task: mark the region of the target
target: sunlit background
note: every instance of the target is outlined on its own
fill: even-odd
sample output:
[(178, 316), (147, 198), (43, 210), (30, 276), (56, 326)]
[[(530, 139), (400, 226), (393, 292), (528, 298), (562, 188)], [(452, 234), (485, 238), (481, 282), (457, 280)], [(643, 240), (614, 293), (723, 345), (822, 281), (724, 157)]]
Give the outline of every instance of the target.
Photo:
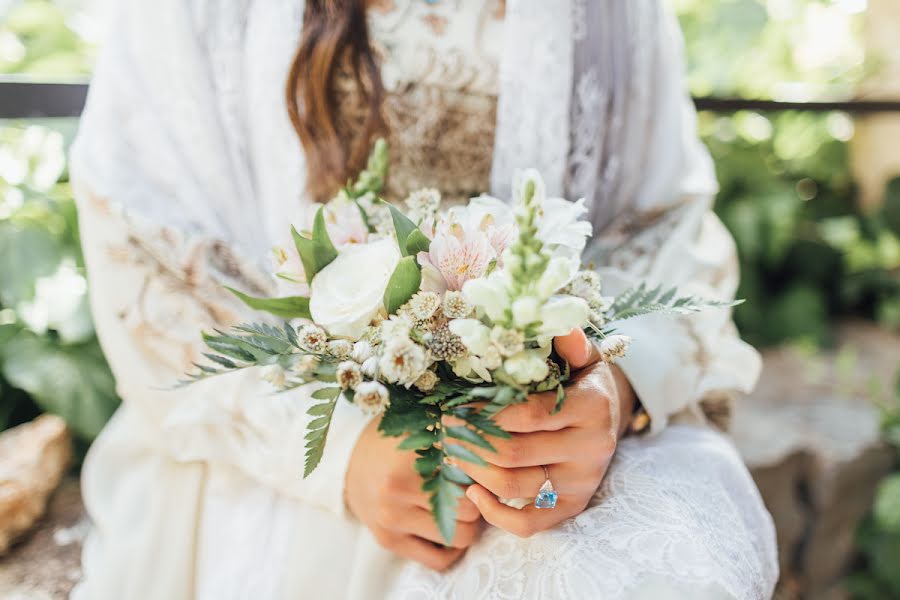
[[(852, 441), (865, 450), (845, 455), (830, 451), (829, 425), (810, 429), (791, 451), (766, 461), (745, 450), (749, 440), (765, 439), (765, 433), (747, 430), (754, 422), (751, 408), (736, 438), (779, 524), (782, 570), (781, 598), (900, 598), (900, 477), (895, 446), (900, 447), (900, 381), (894, 384), (894, 371), (900, 364), (900, 178), (900, 110), (859, 113), (849, 104), (844, 111), (823, 110), (820, 105), (789, 111), (760, 105), (757, 110), (700, 113), (700, 130), (716, 161), (721, 189), (715, 208), (737, 240), (743, 270), (740, 295), (748, 301), (736, 310), (736, 320), (745, 338), (765, 351), (768, 381), (759, 394), (763, 406), (792, 402), (794, 394), (807, 400), (781, 421), (779, 410), (770, 411), (764, 425), (773, 437), (828, 418), (816, 398), (847, 399), (851, 410), (870, 415), (884, 442), (860, 436)], [(75, 212), (67, 181), (66, 150), (77, 127), (77, 119), (0, 121), (0, 430), (23, 423), (46, 411), (64, 416), (84, 450), (117, 405), (113, 381), (96, 341), (86, 303), (87, 284), (80, 254)], [(900, 101), (900, 1), (887, 0), (672, 0), (684, 28), (689, 60), (691, 90), (695, 97), (790, 102)], [(103, 30), (104, 0), (0, 0), (0, 74), (46, 81), (88, 79)], [(845, 548), (842, 556), (819, 555), (809, 545), (832, 543), (820, 530), (849, 531), (832, 548)], [(783, 463), (803, 455), (817, 474), (785, 475)], [(781, 510), (799, 522), (800, 533), (782, 531)], [(863, 459), (865, 452), (878, 453), (877, 469)], [(765, 397), (767, 389), (788, 390), (782, 398)], [(852, 478), (864, 471), (870, 479)], [(781, 387), (770, 380), (784, 377)]]

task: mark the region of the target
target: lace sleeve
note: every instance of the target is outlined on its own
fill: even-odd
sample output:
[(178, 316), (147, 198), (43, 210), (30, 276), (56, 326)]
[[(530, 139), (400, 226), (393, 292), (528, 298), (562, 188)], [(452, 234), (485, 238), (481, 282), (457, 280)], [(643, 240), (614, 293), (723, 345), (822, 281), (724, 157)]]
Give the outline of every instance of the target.
[(289, 495), (341, 513), (344, 471), (356, 438), (368, 420), (349, 403), (338, 402), (323, 462), (310, 478), (302, 479), (308, 388), (277, 396), (258, 370), (240, 371), (174, 391), (170, 388), (202, 357), (199, 332), (260, 317), (248, 314), (221, 287), (225, 283), (260, 296), (272, 293), (275, 281), (263, 266), (266, 249), (272, 246), (262, 223), (266, 215), (254, 192), (252, 170), (242, 144), (233, 95), (218, 93), (224, 80), (241, 71), (210, 50), (223, 37), (239, 48), (247, 3), (237, 1), (171, 0), (121, 0), (116, 6), (111, 37), (104, 46), (71, 160), (94, 317), (100, 341), (114, 374), (125, 411), (138, 414), (148, 439), (175, 460), (223, 463)]
[[(619, 363), (651, 417), (652, 431), (658, 432), (674, 414), (687, 411), (698, 417), (705, 417), (720, 428), (726, 428), (733, 393), (750, 391), (758, 377), (760, 362), (757, 352), (739, 338), (728, 310), (715, 309), (691, 316), (650, 315), (620, 322), (617, 330), (634, 338), (629, 354)], [(725, 300), (733, 298), (738, 283), (738, 270), (733, 239), (709, 207), (709, 197), (687, 197), (680, 205), (654, 213), (635, 213), (615, 223), (596, 237), (586, 252), (586, 260), (597, 267), (603, 278), (606, 294), (617, 294), (641, 282), (679, 287), (680, 293)]]

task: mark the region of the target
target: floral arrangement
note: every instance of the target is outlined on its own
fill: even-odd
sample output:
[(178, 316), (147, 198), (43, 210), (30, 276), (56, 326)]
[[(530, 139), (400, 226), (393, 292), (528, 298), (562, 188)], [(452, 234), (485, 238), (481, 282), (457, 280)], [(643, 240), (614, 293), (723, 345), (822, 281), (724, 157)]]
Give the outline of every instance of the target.
[[(439, 191), (425, 188), (406, 198), (406, 213), (378, 198), (388, 167), (387, 145), (379, 140), (362, 175), (317, 211), (310, 231), (291, 230), (296, 248), (276, 248), (278, 276), (303, 291), (303, 295), (258, 299), (231, 289), (247, 305), (287, 320), (282, 326), (256, 322), (204, 335), (211, 365), (198, 365), (189, 382), (241, 368), (263, 367), (267, 378), (279, 391), (309, 386), (313, 400), (306, 439), (305, 476), (315, 469), (323, 454), (333, 410), (341, 397), (381, 417), (379, 428), (384, 435), (402, 438), (399, 448), (417, 452), (416, 468), (430, 497), (433, 515), (444, 538), (453, 539), (456, 503), (471, 480), (446, 457), (483, 464), (482, 459), (452, 439), (493, 451), (489, 437), (510, 437), (491, 418), (506, 406), (525, 401), (530, 393), (556, 390), (556, 411), (563, 407), (569, 368), (553, 351), (552, 339), (580, 327), (598, 343), (602, 360), (611, 362), (625, 354), (631, 339), (615, 333), (611, 324), (636, 315), (663, 311), (683, 314), (732, 304), (678, 296), (676, 291), (642, 286), (614, 298), (604, 296), (598, 273), (581, 268), (580, 256), (591, 233), (584, 203), (547, 197), (539, 173), (523, 171), (514, 178), (512, 205), (488, 196), (475, 197), (467, 204), (442, 211)], [(465, 425), (443, 426), (444, 415), (453, 415)]]

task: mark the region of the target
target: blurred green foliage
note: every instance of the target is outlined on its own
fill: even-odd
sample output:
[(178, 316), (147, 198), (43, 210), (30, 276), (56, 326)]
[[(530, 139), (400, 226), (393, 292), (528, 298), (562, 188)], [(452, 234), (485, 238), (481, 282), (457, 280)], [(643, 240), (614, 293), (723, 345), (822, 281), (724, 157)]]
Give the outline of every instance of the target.
[(24, 0), (13, 4), (7, 15), (0, 14), (0, 73), (22, 74), (47, 79), (68, 78), (87, 75), (91, 72), (94, 56), (94, 47), (72, 28), (71, 19), (76, 15), (65, 12), (56, 3), (45, 0)]
[(86, 440), (95, 437), (117, 405), (113, 379), (95, 337), (87, 300), (87, 288), (80, 248), (75, 207), (70, 194), (65, 167), (65, 149), (74, 132), (75, 123), (71, 121), (54, 125), (14, 123), (0, 127), (0, 429), (32, 418), (39, 409), (62, 415), (78, 435)]
[(881, 600), (889, 598), (900, 598), (900, 521), (900, 371), (896, 380), (894, 402), (883, 407), (882, 426), (885, 440), (896, 449), (896, 470), (883, 480), (877, 489), (872, 511), (858, 532), (858, 543), (861, 553), (860, 565), (847, 580), (846, 586), (852, 597), (862, 600)]
[(900, 203), (900, 180), (891, 183), (880, 207), (868, 212), (860, 211), (848, 163), (847, 145), (842, 139), (854, 126), (845, 114), (786, 113), (769, 117), (749, 111), (730, 116), (702, 115), (701, 131), (716, 160), (721, 189), (716, 210), (735, 237), (743, 273), (738, 295), (748, 300), (734, 313), (737, 324), (748, 341), (759, 346), (802, 340), (822, 345), (829, 343), (833, 322), (842, 317), (865, 317), (891, 328), (900, 328)]

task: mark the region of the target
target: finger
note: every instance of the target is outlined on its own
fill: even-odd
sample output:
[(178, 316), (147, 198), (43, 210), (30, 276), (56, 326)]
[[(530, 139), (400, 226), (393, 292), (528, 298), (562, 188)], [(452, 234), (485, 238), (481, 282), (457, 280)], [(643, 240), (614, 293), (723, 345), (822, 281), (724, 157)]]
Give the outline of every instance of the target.
[(466, 462), (458, 463), (459, 468), (477, 483), (484, 487), (497, 496), (501, 498), (511, 499), (533, 497), (546, 479), (542, 467), (530, 467), (514, 469), (506, 469), (489, 464), (482, 466)]
[(576, 370), (580, 369), (600, 361), (600, 354), (599, 350), (588, 338), (582, 329), (577, 328), (572, 330), (568, 335), (558, 337), (554, 339), (554, 346), (557, 352), (569, 365), (571, 369)]
[(467, 490), (466, 494), (478, 507), (487, 522), (520, 537), (529, 537), (537, 533), (551, 528), (578, 513), (577, 506), (573, 503), (567, 503), (561, 497), (555, 509), (539, 509), (531, 504), (520, 510), (503, 504), (488, 490), (478, 484), (472, 484)]
[(554, 413), (557, 401), (556, 391), (531, 394), (526, 402), (509, 406), (501, 410), (494, 418), (496, 424), (508, 432), (526, 433), (540, 431), (556, 431), (573, 425), (578, 417), (570, 410), (564, 410)]
[(418, 509), (404, 511), (402, 518), (397, 521), (398, 531), (414, 535), (437, 544), (457, 548), (465, 548), (470, 546), (477, 538), (480, 532), (480, 524), (476, 522), (467, 522), (457, 521), (453, 539), (448, 543), (443, 537), (438, 528), (434, 518), (430, 511)]
[(537, 467), (585, 459), (586, 453), (594, 450), (591, 441), (591, 430), (571, 428), (559, 431), (512, 434), (509, 439), (493, 438), (490, 441), (495, 451), (475, 446), (469, 443), (455, 440), (447, 445), (461, 445), (483, 459), (486, 463), (507, 469), (526, 467)]
[(411, 535), (399, 537), (390, 545), (390, 549), (397, 554), (420, 563), (436, 571), (444, 571), (459, 559), (466, 549), (441, 547), (430, 542)]
[(481, 466), (466, 462), (458, 462), (458, 467), (477, 483), (486, 488), (496, 496), (507, 499), (534, 497), (549, 475), (556, 490), (563, 495), (582, 495), (595, 493), (606, 467), (598, 461), (596, 465), (584, 468), (580, 465), (573, 463), (550, 465), (546, 475), (542, 467), (531, 467), (507, 469), (491, 465)]

